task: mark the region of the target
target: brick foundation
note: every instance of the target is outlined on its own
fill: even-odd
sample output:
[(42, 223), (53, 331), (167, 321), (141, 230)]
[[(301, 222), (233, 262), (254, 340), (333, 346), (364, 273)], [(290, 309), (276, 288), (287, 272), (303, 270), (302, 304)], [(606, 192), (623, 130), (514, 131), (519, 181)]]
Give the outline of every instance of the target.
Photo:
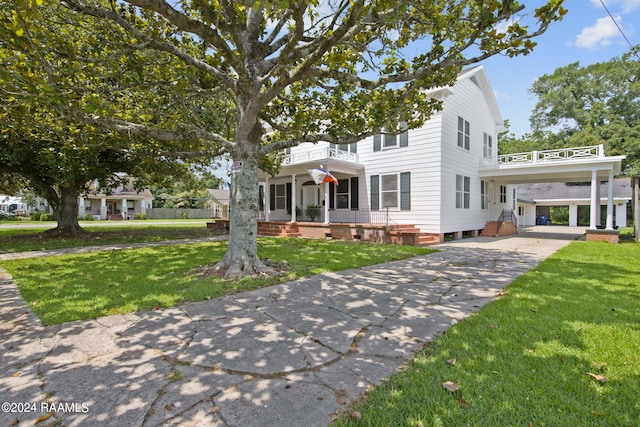
[(586, 229), (586, 241), (605, 241), (613, 243), (619, 243), (619, 230), (610, 230), (590, 229)]

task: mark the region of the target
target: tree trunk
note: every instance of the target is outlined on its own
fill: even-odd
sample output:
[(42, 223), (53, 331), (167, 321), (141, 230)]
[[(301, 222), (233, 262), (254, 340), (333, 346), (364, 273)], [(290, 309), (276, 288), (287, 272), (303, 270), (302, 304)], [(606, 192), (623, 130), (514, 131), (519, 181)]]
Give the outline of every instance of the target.
[(242, 161), (242, 172), (233, 174), (232, 181), (230, 203), (230, 220), (229, 237), (227, 250), (222, 260), (212, 267), (214, 272), (226, 278), (237, 278), (249, 275), (263, 274), (267, 275), (274, 274), (274, 270), (263, 263), (260, 259), (257, 252), (257, 225), (259, 205), (258, 172), (258, 159), (245, 156), (234, 161)]
[(78, 191), (70, 188), (60, 188), (58, 203), (53, 203), (51, 204), (57, 219), (58, 224), (56, 228), (48, 231), (48, 233), (56, 233), (67, 236), (74, 235), (84, 232), (78, 222)]

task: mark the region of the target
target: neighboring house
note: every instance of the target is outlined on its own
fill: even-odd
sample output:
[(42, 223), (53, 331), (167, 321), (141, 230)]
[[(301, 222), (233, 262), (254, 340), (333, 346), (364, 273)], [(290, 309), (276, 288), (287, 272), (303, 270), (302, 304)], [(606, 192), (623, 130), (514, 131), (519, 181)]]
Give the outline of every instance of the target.
[(22, 198), (6, 195), (0, 195), (0, 214), (9, 215), (25, 215), (28, 210), (28, 206), (20, 199)]
[(211, 217), (217, 219), (228, 219), (229, 217), (230, 191), (222, 189), (208, 189), (211, 198), (210, 205), (211, 213)]
[[(583, 220), (581, 224), (579, 218), (588, 218), (588, 215), (579, 215), (579, 211), (584, 210), (587, 214), (590, 204), (590, 183), (570, 183), (557, 182), (553, 183), (523, 184), (517, 186), (518, 202), (518, 223), (525, 226), (538, 224), (541, 216), (550, 217), (550, 207), (564, 207), (569, 209), (568, 226), (588, 225)], [(630, 208), (632, 197), (631, 178), (616, 178), (614, 182), (613, 192), (614, 214), (614, 225), (621, 227), (627, 226), (627, 212)], [(600, 198), (600, 207), (607, 206), (607, 198)], [(605, 184), (601, 184), (600, 194), (606, 194)]]
[[(492, 196), (497, 191), (490, 182), (481, 180), (478, 169), (483, 160), (488, 163), (497, 163), (497, 134), (504, 130), (503, 122), (491, 87), (483, 66), (477, 66), (461, 73), (455, 86), (432, 90), (430, 96), (444, 101), (442, 110), (435, 113), (423, 127), (396, 135), (376, 135), (353, 144), (336, 146), (328, 143), (302, 144), (289, 150), (277, 177), (262, 175), (260, 184), (264, 202), (261, 218), (270, 221), (308, 221), (307, 209), (309, 205), (319, 205), (321, 211), (318, 220), (325, 223), (361, 223), (395, 225), (411, 224), (422, 232), (437, 236), (442, 240), (447, 233), (461, 238), (464, 232), (474, 235), (505, 208), (515, 203), (514, 195), (510, 192), (498, 200)], [(339, 186), (326, 184), (321, 187), (315, 185), (306, 171), (321, 165), (339, 180)]]
[(153, 197), (149, 189), (135, 190), (132, 180), (129, 183), (121, 184), (108, 194), (102, 192), (90, 191), (82, 197), (79, 198), (78, 211), (78, 216), (81, 218), (87, 215), (92, 215), (97, 219), (126, 220), (133, 219), (134, 214), (146, 214), (147, 210), (152, 208)]

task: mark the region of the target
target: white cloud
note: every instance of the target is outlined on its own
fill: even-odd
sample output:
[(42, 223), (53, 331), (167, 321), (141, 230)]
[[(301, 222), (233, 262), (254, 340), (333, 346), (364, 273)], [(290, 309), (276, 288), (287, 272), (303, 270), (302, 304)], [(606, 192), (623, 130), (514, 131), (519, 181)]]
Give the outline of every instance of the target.
[[(613, 38), (622, 37), (616, 25), (608, 15), (607, 17), (599, 18), (593, 26), (584, 28), (582, 32), (576, 37), (576, 46), (580, 48), (596, 49), (608, 46)], [(615, 16), (614, 18), (620, 26), (622, 22), (622, 16)]]
[[(612, 8), (621, 9), (621, 13), (628, 13), (640, 8), (640, 0), (604, 0), (605, 5), (611, 10)], [(597, 8), (604, 9), (601, 0), (591, 0), (592, 5)]]

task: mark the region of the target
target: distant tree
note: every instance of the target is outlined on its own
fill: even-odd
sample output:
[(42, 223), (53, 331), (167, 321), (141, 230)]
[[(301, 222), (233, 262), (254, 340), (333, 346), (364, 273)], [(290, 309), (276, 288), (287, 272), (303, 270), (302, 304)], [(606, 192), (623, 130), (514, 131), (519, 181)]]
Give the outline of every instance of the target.
[[(108, 97), (100, 96), (95, 110), (89, 113), (84, 103), (72, 106), (86, 122), (131, 134), (148, 136), (158, 140), (201, 140), (217, 144), (236, 161), (243, 161), (243, 173), (233, 175), (229, 242), (227, 251), (214, 270), (229, 277), (272, 272), (257, 256), (258, 169), (275, 166), (266, 159), (283, 149), (307, 142), (349, 143), (381, 131), (398, 132), (403, 122), (415, 129), (442, 104), (426, 95), (426, 90), (453, 84), (462, 68), (502, 52), (509, 56), (529, 53), (535, 44), (532, 40), (565, 14), (561, 0), (549, 0), (527, 15), (523, 5), (511, 0), (480, 2), (474, 0), (446, 1), (334, 0), (306, 2), (167, 0), (65, 0), (61, 3), (83, 16), (69, 20), (94, 18), (90, 40), (114, 39), (114, 46), (126, 41), (120, 61), (140, 66), (138, 85), (159, 86), (147, 69), (156, 70), (164, 62), (180, 61), (175, 74), (200, 75), (198, 94), (229, 97), (234, 105), (223, 113), (212, 104), (174, 114), (161, 123), (146, 118), (162, 117), (167, 108), (148, 97), (132, 108), (137, 114), (121, 115), (101, 102)], [(174, 84), (161, 85), (170, 100), (185, 93), (181, 78)], [(9, 23), (16, 34), (23, 30), (19, 18)], [(66, 59), (81, 63), (78, 53), (71, 51)], [(39, 46), (34, 46), (30, 61), (38, 61)], [(118, 79), (113, 70), (103, 72)], [(225, 118), (229, 127), (219, 124)]]
[(518, 138), (510, 129), (510, 123), (508, 119), (504, 119), (504, 123), (506, 130), (498, 135), (498, 154), (500, 155), (512, 153), (517, 153), (533, 151), (534, 141), (532, 141), (530, 134), (526, 134)]
[(187, 171), (178, 177), (169, 177), (163, 184), (150, 188), (154, 196), (154, 207), (179, 208), (187, 208), (202, 209), (207, 207), (210, 196), (208, 189), (218, 189), (223, 182), (222, 179), (214, 175), (208, 171), (199, 172), (195, 171)]
[(532, 136), (540, 147), (551, 148), (604, 144), (607, 155), (627, 155), (625, 173), (640, 173), (640, 62), (638, 58), (639, 47), (635, 46), (629, 53), (606, 62), (583, 66), (577, 62), (555, 70), (552, 74), (543, 76), (536, 80), (530, 91), (539, 98), (531, 117), (531, 124), (534, 131)]

